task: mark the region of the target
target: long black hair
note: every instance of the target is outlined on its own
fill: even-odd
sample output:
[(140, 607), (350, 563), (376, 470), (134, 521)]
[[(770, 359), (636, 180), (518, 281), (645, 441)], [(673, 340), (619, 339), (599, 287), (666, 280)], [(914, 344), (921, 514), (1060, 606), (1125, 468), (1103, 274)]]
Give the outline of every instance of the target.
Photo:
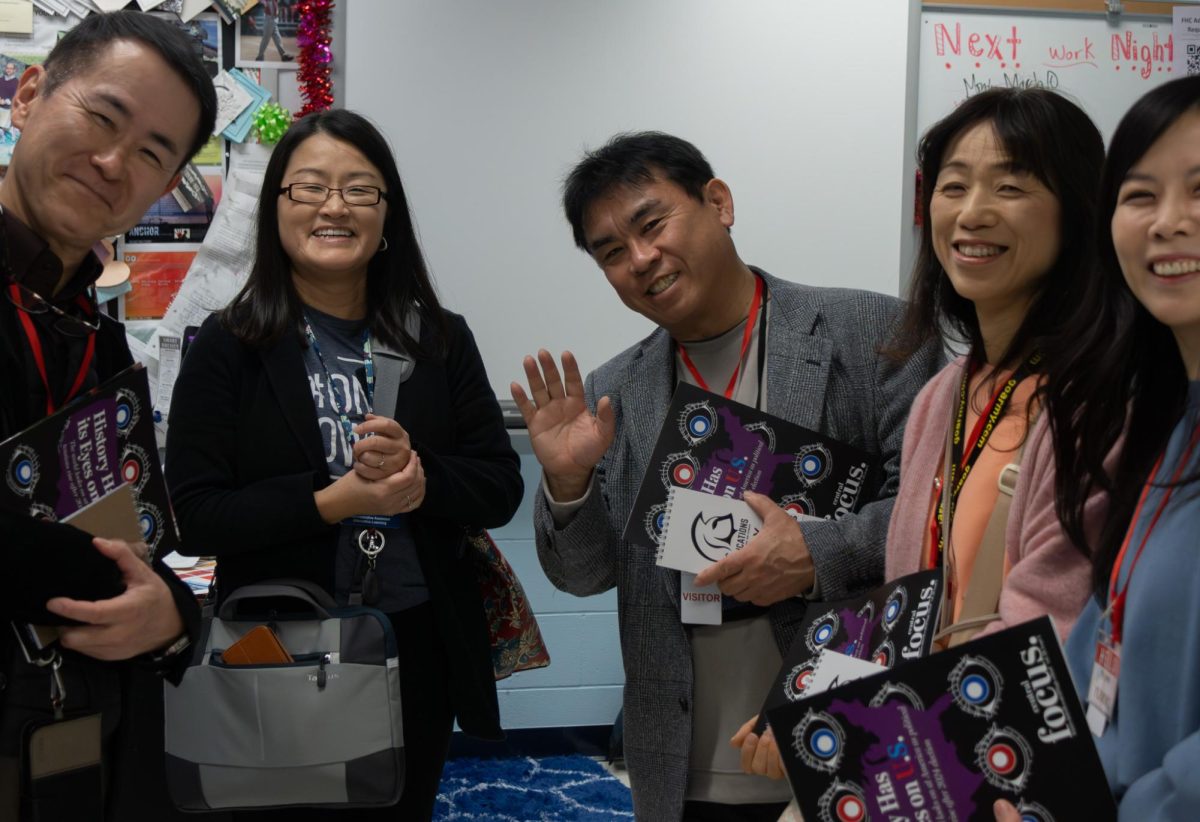
[[(372, 257), (368, 265), (366, 302), (368, 326), (374, 336), (417, 357), (432, 357), (442, 352), (447, 331), (446, 320), (418, 243), (397, 167), (386, 139), (365, 117), (346, 110), (331, 110), (307, 115), (289, 128), (272, 153), (265, 172), (257, 216), (255, 260), (245, 286), (219, 316), (223, 324), (244, 343), (257, 347), (271, 344), (287, 333), (302, 334), (302, 303), (293, 283), (291, 262), (281, 243), (278, 225), (278, 206), (285, 170), (294, 151), (309, 138), (321, 133), (346, 143), (360, 151), (382, 174), (387, 197), (383, 236), (387, 246)], [(431, 334), (424, 345), (409, 335), (404, 324), (410, 308), (419, 312), (422, 327)]]
[[(1086, 551), (1088, 547), (1083, 527), (1085, 506), (1089, 492), (1098, 486), (1110, 494), (1107, 512), (1093, 553), (1095, 591), (1103, 598), (1112, 568), (1143, 485), (1186, 405), (1188, 377), (1173, 334), (1138, 302), (1123, 277), (1112, 238), (1111, 226), (1120, 187), (1133, 167), (1173, 123), (1189, 111), (1200, 109), (1200, 76), (1177, 79), (1145, 94), (1125, 115), (1114, 134), (1101, 179), (1097, 235), (1099, 258), (1093, 286), (1080, 295), (1082, 305), (1063, 335), (1076, 340), (1072, 354), (1052, 364), (1047, 380), (1046, 405), (1055, 434), (1057, 512), (1070, 538)], [(1105, 471), (1104, 460), (1123, 432), (1125, 437), (1114, 476)]]
[(1060, 205), (1060, 247), (1057, 259), (1041, 280), (1032, 304), (996, 368), (1011, 367), (1036, 348), (1048, 356), (1048, 336), (1057, 331), (1074, 311), (1079, 297), (1092, 285), (1096, 202), (1096, 179), (1104, 157), (1103, 139), (1090, 118), (1076, 105), (1059, 94), (1043, 89), (989, 89), (964, 101), (954, 111), (931, 127), (921, 139), (918, 157), (922, 182), (922, 221), (920, 245), (909, 290), (908, 303), (895, 344), (887, 352), (898, 360), (906, 358), (934, 339), (966, 344), (974, 356), (983, 356), (984, 344), (973, 302), (959, 295), (936, 256), (929, 213), (936, 182), (947, 153), (956, 139), (977, 124), (990, 124), (1011, 165), (1036, 177), (1056, 196)]

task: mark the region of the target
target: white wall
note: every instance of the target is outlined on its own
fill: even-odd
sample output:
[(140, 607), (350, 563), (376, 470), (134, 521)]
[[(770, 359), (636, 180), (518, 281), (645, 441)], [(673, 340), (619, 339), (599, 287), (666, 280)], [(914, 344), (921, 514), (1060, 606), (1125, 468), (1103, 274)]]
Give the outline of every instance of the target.
[(372, 117), (392, 140), (423, 243), (447, 306), (465, 314), (480, 343), (493, 385), (504, 399), (509, 380), (520, 377), (520, 357), (540, 346), (573, 349), (586, 371), (650, 331), (649, 323), (622, 307), (591, 260), (574, 248), (558, 202), (560, 181), (586, 147), (596, 147), (621, 130), (660, 129), (695, 142), (734, 191), (737, 221), (733, 234), (744, 259), (782, 277), (815, 284), (859, 287), (896, 294), (910, 255), (918, 4), (915, 0), (856, 0), (854, 5), (773, 0), (356, 0), (347, 4), (345, 105)]

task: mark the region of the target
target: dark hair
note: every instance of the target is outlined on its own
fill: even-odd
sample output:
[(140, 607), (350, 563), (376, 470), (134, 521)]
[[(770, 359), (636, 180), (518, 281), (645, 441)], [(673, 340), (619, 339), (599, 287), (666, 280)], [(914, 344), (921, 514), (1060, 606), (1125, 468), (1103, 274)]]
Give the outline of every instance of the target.
[(88, 15), (57, 42), (43, 63), (46, 71), (44, 94), (49, 95), (77, 73), (91, 68), (115, 41), (126, 40), (135, 41), (154, 49), (192, 92), (199, 104), (199, 117), (192, 141), (181, 167), (208, 141), (213, 131), (217, 109), (216, 93), (199, 52), (199, 45), (179, 28), (153, 15), (137, 11), (118, 11)]
[(703, 188), (715, 175), (704, 155), (692, 144), (680, 138), (660, 132), (644, 131), (616, 135), (600, 148), (586, 153), (584, 158), (571, 170), (563, 185), (563, 207), (578, 247), (587, 252), (583, 224), (586, 208), (618, 186), (635, 186), (661, 179), (677, 184), (692, 198), (703, 202)]
[[(1109, 504), (1093, 554), (1095, 591), (1104, 597), (1111, 570), (1145, 481), (1185, 408), (1188, 378), (1173, 333), (1149, 313), (1128, 288), (1118, 261), (1110, 229), (1119, 190), (1130, 170), (1182, 115), (1200, 108), (1200, 76), (1176, 79), (1145, 94), (1124, 116), (1114, 134), (1100, 184), (1100, 207), (1097, 219), (1098, 273), (1092, 287), (1080, 294), (1081, 307), (1063, 333), (1076, 341), (1071, 357), (1062, 358), (1048, 374), (1047, 408), (1055, 433), (1057, 511), (1070, 538), (1087, 550), (1083, 522), (1087, 495), (1097, 487), (1109, 492)], [(1123, 432), (1125, 437), (1114, 476), (1106, 473), (1103, 462)]]
[(1035, 348), (1050, 356), (1048, 337), (1060, 328), (1092, 283), (1096, 202), (1096, 179), (1104, 157), (1103, 139), (1094, 124), (1078, 106), (1056, 93), (1040, 89), (989, 89), (964, 101), (952, 113), (931, 127), (921, 139), (918, 156), (922, 183), (922, 221), (920, 245), (909, 290), (909, 301), (896, 341), (888, 353), (897, 359), (906, 358), (937, 337), (967, 343), (973, 356), (983, 356), (983, 342), (973, 302), (958, 295), (935, 254), (933, 246), (930, 205), (945, 155), (954, 141), (976, 124), (990, 124), (1012, 165), (1037, 177), (1057, 198), (1060, 205), (1060, 247), (1058, 257), (1040, 283), (1034, 301), (996, 367), (1011, 367)]
[[(276, 146), (266, 168), (258, 210), (255, 260), (245, 286), (220, 315), (222, 323), (244, 342), (255, 347), (270, 344), (289, 332), (302, 333), (302, 303), (293, 283), (291, 263), (280, 240), (277, 215), (286, 166), (297, 148), (310, 138), (321, 133), (357, 148), (382, 175), (387, 196), (383, 235), (387, 247), (374, 255), (368, 264), (366, 297), (368, 326), (374, 336), (415, 356), (429, 356), (440, 352), (448, 327), (423, 257), (392, 151), (384, 136), (365, 117), (346, 110), (331, 110), (309, 114), (292, 125)], [(408, 334), (403, 323), (411, 306), (419, 312), (423, 327), (433, 334), (428, 349)]]

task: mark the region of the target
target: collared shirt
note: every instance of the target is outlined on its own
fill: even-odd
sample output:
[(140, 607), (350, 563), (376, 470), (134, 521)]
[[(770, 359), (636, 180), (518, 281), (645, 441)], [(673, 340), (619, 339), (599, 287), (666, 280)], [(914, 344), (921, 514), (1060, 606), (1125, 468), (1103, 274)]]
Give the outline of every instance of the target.
[[(92, 252), (86, 256), (75, 273), (58, 293), (53, 293), (63, 274), (63, 263), (42, 238), (8, 211), (0, 211), (0, 265), (4, 265), (6, 277), (35, 292), (68, 314), (78, 313), (75, 299), (90, 287), (100, 275), (103, 265)], [(66, 396), (82, 362), (86, 346), (86, 338), (63, 335), (54, 329), (56, 317), (49, 313), (29, 315), (39, 336), (47, 373), (56, 405)], [(46, 416), (46, 391), (38, 372), (37, 366), (17, 316), (19, 310), (7, 299), (2, 299), (0, 309), (3, 313), (2, 331), (22, 367), (21, 382), (26, 398), (23, 419), (11, 421), (18, 430)], [(94, 365), (86, 376), (82, 391), (99, 384)]]

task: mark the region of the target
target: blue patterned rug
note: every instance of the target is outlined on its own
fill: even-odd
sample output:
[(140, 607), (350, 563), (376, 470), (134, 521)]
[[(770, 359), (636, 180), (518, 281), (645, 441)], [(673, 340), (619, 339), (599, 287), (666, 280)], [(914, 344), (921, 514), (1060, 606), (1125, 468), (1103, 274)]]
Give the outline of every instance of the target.
[(434, 816), (434, 820), (478, 820), (482, 822), (603, 822), (634, 819), (630, 791), (594, 760), (580, 755), (543, 758), (472, 759), (468, 758), (452, 759), (446, 762)]

